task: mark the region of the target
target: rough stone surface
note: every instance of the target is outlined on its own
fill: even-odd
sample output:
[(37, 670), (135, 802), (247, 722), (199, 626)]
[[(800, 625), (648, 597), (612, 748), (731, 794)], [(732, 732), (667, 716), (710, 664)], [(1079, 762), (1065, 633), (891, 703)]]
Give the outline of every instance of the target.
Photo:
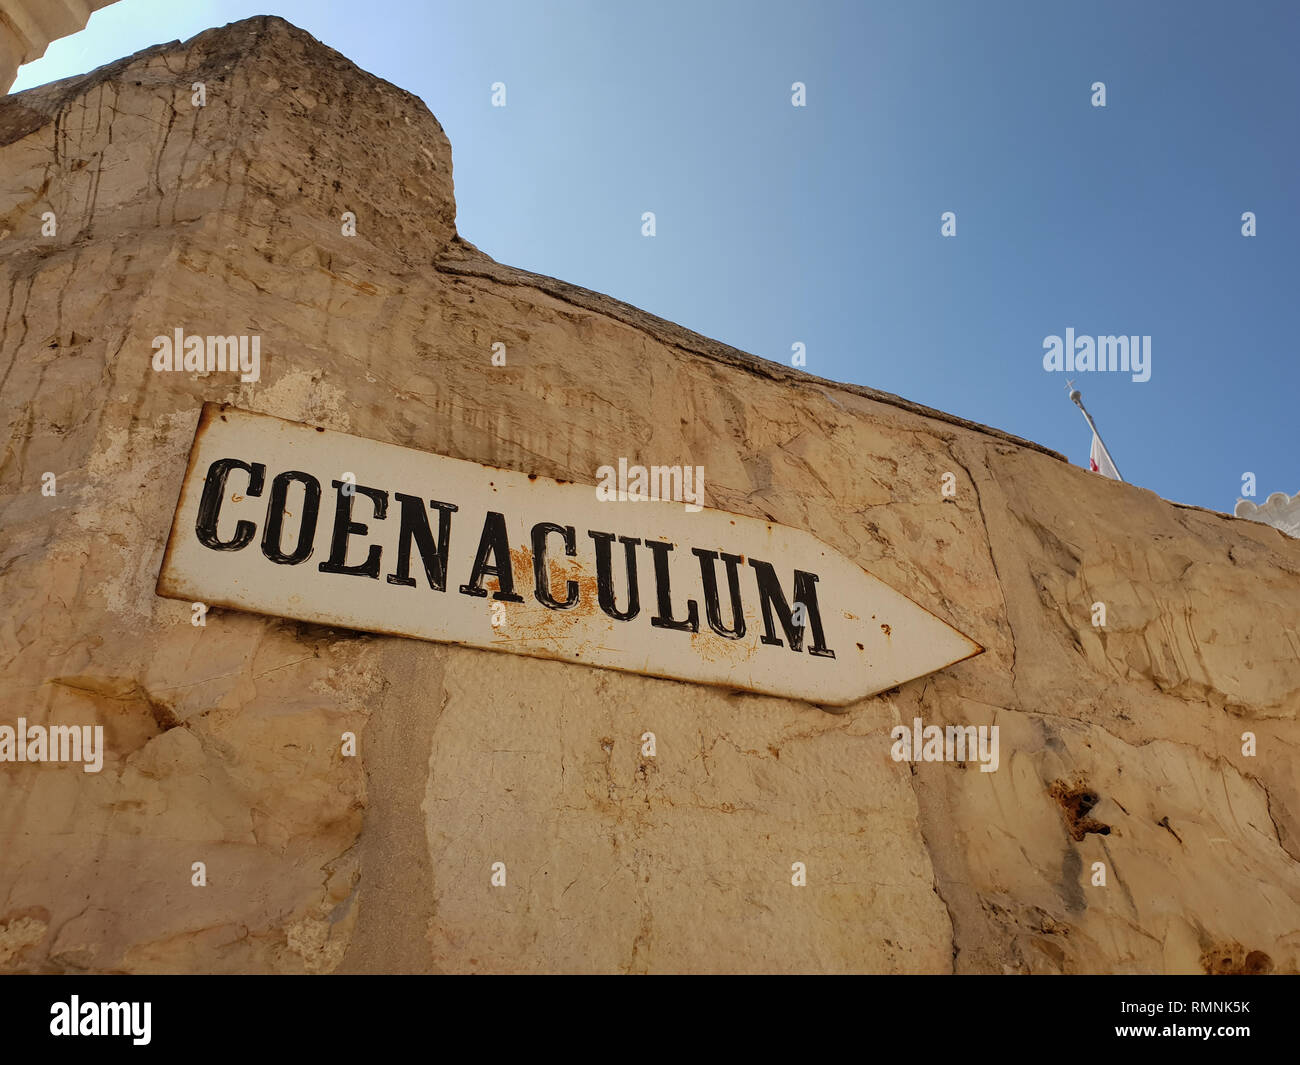
[[(450, 144), (428, 109), (277, 18), (220, 28), (0, 102), (0, 679), (6, 696), (0, 722), (102, 723), (109, 753), (99, 775), (73, 765), (0, 763), (0, 971), (181, 972), (482, 971), (1295, 972), (1300, 965), (1300, 543), (1267, 526), (1176, 504), (1070, 466), (1046, 450), (864, 388), (845, 387), (744, 355), (606, 297), (494, 263), (455, 234)], [(215, 610), (196, 628), (189, 607), (152, 592), (202, 401), (212, 400), (444, 454), (591, 484), (605, 462), (704, 464), (710, 505), (806, 529), (982, 643), (986, 654), (832, 716), (806, 703)], [(914, 719), (1001, 726), (1002, 768), (891, 761), (889, 728)], [(262, 336), (262, 379), (153, 372), (151, 338), (173, 330)], [(340, 735), (358, 733), (359, 757), (341, 756)], [(808, 887), (791, 886), (791, 862), (807, 863)], [(640, 756), (644, 731), (657, 733), (658, 757)], [(507, 343), (508, 366), (491, 366), (492, 342)], [(357, 237), (340, 234), (340, 214), (356, 212)], [(494, 861), (509, 869), (504, 889), (488, 884)], [(194, 861), (207, 863), (207, 887), (190, 885)], [(191, 106), (193, 81), (206, 82), (207, 107)], [(1106, 627), (1092, 627), (1092, 603), (1106, 603)], [(44, 211), (56, 213), (57, 236), (41, 235)], [(1106, 863), (1107, 886), (1092, 886), (1093, 862)], [(1242, 732), (1255, 733), (1258, 754), (1242, 755)]]

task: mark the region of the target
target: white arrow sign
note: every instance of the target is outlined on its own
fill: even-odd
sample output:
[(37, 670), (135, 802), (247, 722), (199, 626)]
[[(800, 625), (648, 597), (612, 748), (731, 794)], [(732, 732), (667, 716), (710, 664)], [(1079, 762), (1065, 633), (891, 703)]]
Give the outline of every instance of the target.
[(157, 586), (158, 595), (319, 623), (605, 667), (841, 706), (981, 653), (981, 646), (805, 532), (728, 512), (657, 501), (602, 501), (593, 487), (509, 471), (207, 403), (202, 410)]

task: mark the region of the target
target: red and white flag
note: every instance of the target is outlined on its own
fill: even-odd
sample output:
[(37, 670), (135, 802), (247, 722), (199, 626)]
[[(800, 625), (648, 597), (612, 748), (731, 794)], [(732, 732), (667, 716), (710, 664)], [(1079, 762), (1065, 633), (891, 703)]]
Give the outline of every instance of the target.
[(1122, 480), (1117, 469), (1100, 438), (1094, 430), (1092, 441), (1090, 457), (1090, 469), (1112, 479)]

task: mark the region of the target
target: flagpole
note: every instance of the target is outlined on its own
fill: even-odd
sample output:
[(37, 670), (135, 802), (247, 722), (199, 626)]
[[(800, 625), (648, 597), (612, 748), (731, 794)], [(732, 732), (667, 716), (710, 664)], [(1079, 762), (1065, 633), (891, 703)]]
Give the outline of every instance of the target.
[(1067, 386), (1070, 390), (1069, 398), (1078, 406), (1090, 427), (1108, 456), (1121, 482), (1124, 480), (1113, 457), (1096, 427), (1094, 420), (1082, 403), (1080, 391), (1074, 388), (1072, 382), (1067, 381)]

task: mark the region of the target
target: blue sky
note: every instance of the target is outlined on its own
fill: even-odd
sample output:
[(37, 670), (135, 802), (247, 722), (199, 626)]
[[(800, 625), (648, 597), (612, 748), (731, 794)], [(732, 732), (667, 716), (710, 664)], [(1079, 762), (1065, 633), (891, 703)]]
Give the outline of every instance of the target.
[[(1171, 499), (1231, 512), (1247, 470), (1258, 477), (1258, 498), (1300, 491), (1296, 331), (1300, 245), (1300, 5), (1293, 2), (970, 2), (744, 3), (695, 0), (642, 3), (370, 1), (362, 6), (317, 0), (121, 0), (22, 70), (14, 91), (87, 70), (138, 49), (256, 14), (278, 14), (426, 102), (452, 139), (460, 233), (498, 260), (606, 293), (744, 350), (788, 363), (793, 342), (805, 343), (809, 372), (888, 391), (1044, 443), (1086, 466), (1091, 435), (1058, 374), (1043, 371), (1043, 338), (1055, 334), (1151, 336), (1151, 380), (1098, 372), (1073, 375), (1125, 478)], [(956, 212), (957, 236), (940, 236), (942, 212)], [(490, 85), (505, 82), (508, 106), (492, 108)], [(807, 84), (807, 107), (791, 106), (792, 82)], [(656, 212), (657, 236), (641, 236), (642, 212)], [(1256, 213), (1258, 236), (1242, 237), (1242, 212)], [(1106, 108), (1091, 106), (1093, 82), (1106, 83)]]

